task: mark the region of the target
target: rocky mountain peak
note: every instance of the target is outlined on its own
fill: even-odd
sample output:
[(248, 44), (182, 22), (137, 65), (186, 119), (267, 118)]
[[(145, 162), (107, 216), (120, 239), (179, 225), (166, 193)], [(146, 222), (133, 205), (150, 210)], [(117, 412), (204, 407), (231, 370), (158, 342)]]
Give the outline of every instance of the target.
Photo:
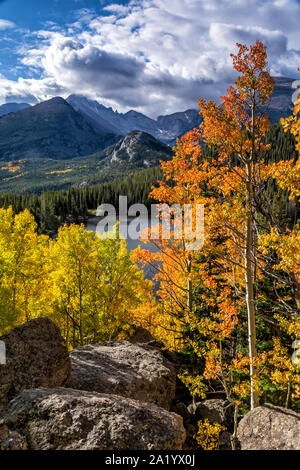
[(162, 159), (171, 155), (172, 152), (170, 147), (160, 142), (151, 135), (145, 132), (137, 130), (134, 130), (129, 133), (118, 142), (113, 148), (110, 155), (111, 162), (127, 161), (130, 162), (141, 162), (147, 167), (156, 165)]

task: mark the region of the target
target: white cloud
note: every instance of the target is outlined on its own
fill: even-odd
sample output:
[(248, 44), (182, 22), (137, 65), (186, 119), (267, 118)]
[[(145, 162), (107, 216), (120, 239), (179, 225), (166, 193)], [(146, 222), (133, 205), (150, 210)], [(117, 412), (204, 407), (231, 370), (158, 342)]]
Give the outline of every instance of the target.
[(41, 99), (60, 93), (66, 96), (70, 93), (81, 93), (124, 111), (132, 108), (154, 115), (197, 107), (198, 95), (215, 98), (225, 91), (227, 86), (234, 78), (230, 53), (235, 50), (235, 42), (252, 43), (258, 38), (267, 44), (271, 71), (275, 75), (297, 76), (296, 70), (300, 63), (299, 29), (300, 3), (293, 0), (132, 0), (127, 7), (111, 3), (105, 7), (105, 16), (97, 16), (93, 10), (82, 10), (75, 23), (68, 26), (68, 32), (50, 29), (38, 32), (39, 46), (32, 47), (22, 59), (23, 65), (40, 69), (41, 79), (29, 80), (21, 79), (17, 82), (6, 81), (6, 87), (12, 95), (15, 89)]
[(13, 22), (7, 20), (1, 19), (0, 20), (0, 30), (3, 30), (13, 28), (16, 26)]
[(130, 7), (126, 5), (127, 6), (123, 5), (117, 4), (111, 4), (113, 5), (108, 5), (103, 8), (106, 11), (110, 11), (121, 15), (122, 14), (127, 14), (129, 11)]
[(231, 24), (217, 23), (211, 23), (210, 28), (210, 38), (216, 49), (220, 43), (228, 49), (232, 48), (232, 43), (254, 43), (258, 39), (262, 41), (267, 47), (269, 56), (278, 56), (287, 53), (287, 37), (280, 31), (271, 31), (258, 26), (244, 26)]

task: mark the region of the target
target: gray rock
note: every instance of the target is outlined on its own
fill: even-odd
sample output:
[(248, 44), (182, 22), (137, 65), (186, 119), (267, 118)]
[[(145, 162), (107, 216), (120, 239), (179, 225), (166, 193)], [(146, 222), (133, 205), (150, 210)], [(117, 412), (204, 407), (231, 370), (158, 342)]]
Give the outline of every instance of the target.
[(15, 431), (10, 431), (8, 427), (4, 424), (2, 420), (0, 422), (0, 451), (15, 450), (27, 450), (27, 446), (26, 439), (17, 432)]
[(116, 145), (112, 149), (107, 149), (106, 154), (111, 162), (118, 162), (123, 161), (134, 162), (146, 167), (158, 165), (160, 158), (165, 160), (170, 158), (172, 154), (171, 148), (155, 138), (152, 135), (142, 131), (133, 130), (115, 144)]
[(12, 401), (4, 420), (10, 431), (20, 432), (26, 437), (28, 449), (35, 450), (181, 450), (185, 439), (185, 432), (181, 417), (151, 404), (144, 403), (119, 396), (87, 392), (62, 388), (52, 390), (40, 389), (23, 391), (19, 396)]
[(188, 407), (189, 412), (194, 416), (194, 422), (207, 419), (212, 423), (218, 423), (230, 430), (231, 430), (233, 425), (234, 407), (231, 403), (226, 400), (220, 399), (209, 399), (197, 403)]
[(79, 390), (94, 391), (102, 393), (119, 395), (141, 401), (155, 404), (168, 410), (175, 395), (176, 375), (173, 365), (165, 359), (163, 355), (158, 349), (139, 344), (132, 344), (126, 341), (114, 341), (99, 344), (86, 346), (75, 349), (71, 353), (72, 372), (68, 387)]
[(69, 377), (70, 373), (70, 360), (68, 351), (63, 339), (57, 326), (47, 318), (39, 318), (30, 321), (12, 330), (0, 338), (5, 343), (6, 349), (6, 364), (0, 366), (0, 410), (4, 409), (10, 400), (20, 393), (24, 389), (40, 387), (54, 388), (63, 385)]
[(300, 414), (288, 409), (274, 406), (269, 404), (264, 405), (256, 408), (243, 417), (238, 426), (238, 437), (242, 450), (300, 450)]

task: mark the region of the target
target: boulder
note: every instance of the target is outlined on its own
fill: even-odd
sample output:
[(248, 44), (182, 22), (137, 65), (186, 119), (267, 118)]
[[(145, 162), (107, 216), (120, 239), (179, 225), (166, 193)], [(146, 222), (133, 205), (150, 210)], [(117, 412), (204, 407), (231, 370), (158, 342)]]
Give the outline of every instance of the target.
[(2, 420), (0, 422), (0, 451), (11, 450), (27, 450), (27, 446), (26, 439), (17, 432), (15, 431), (10, 431), (8, 427), (4, 424)]
[(234, 408), (233, 404), (226, 400), (220, 399), (209, 399), (190, 405), (188, 408), (189, 411), (193, 416), (196, 423), (201, 420), (207, 419), (211, 423), (218, 423), (225, 427), (229, 430), (231, 430), (233, 426)]
[(114, 341), (99, 344), (86, 346), (75, 349), (71, 353), (72, 372), (68, 387), (75, 389), (102, 393), (119, 395), (141, 401), (155, 404), (168, 410), (175, 395), (176, 379), (176, 373), (174, 367), (163, 355), (158, 349), (145, 345), (135, 344), (125, 341)]
[(256, 408), (245, 415), (241, 420), (238, 426), (238, 432), (237, 434), (242, 450), (300, 450), (300, 414), (288, 409), (275, 406), (268, 404)]
[(69, 354), (66, 346), (58, 328), (54, 323), (47, 318), (39, 318), (30, 321), (12, 330), (0, 338), (5, 343), (6, 355), (6, 363), (0, 366), (0, 410), (4, 410), (9, 401), (25, 389), (40, 387), (47, 387), (52, 388), (61, 386), (68, 380), (71, 368)]
[(10, 431), (19, 432), (26, 438), (28, 449), (33, 450), (175, 450), (181, 450), (185, 439), (185, 431), (180, 416), (153, 405), (118, 396), (61, 388), (56, 389), (37, 389), (24, 391), (12, 401), (4, 420)]

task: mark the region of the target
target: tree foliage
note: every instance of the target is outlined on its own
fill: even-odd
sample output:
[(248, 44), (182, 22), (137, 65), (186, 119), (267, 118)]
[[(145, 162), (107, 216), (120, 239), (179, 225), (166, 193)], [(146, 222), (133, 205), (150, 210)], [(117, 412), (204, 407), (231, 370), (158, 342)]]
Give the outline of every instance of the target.
[(60, 328), (69, 346), (74, 347), (78, 345), (126, 336), (131, 324), (131, 314), (151, 299), (151, 283), (144, 280), (143, 272), (131, 262), (126, 246), (126, 242), (118, 238), (99, 238), (92, 232), (86, 231), (83, 225), (64, 226), (60, 228), (56, 240), (37, 233), (33, 216), (26, 210), (16, 215), (11, 208), (0, 210), (0, 329), (2, 333), (21, 323), (40, 316), (49, 316)]
[[(296, 223), (298, 202), (297, 197), (299, 173), (294, 146), (288, 147), (283, 161), (274, 157), (277, 149), (267, 141), (270, 130), (267, 114), (263, 113), (273, 89), (273, 82), (267, 70), (266, 48), (259, 41), (249, 48), (238, 43), (238, 53), (232, 56), (235, 69), (240, 74), (236, 82), (221, 99), (221, 105), (200, 99), (200, 111), (204, 117), (201, 127), (187, 134), (178, 142), (173, 160), (161, 164), (165, 179), (150, 195), (161, 203), (176, 204), (205, 204), (205, 242), (201, 251), (185, 251), (185, 239), (180, 244), (176, 239), (153, 241), (159, 248), (158, 255), (140, 249), (136, 254), (138, 260), (158, 266), (157, 278), (160, 282), (158, 315), (159, 321), (153, 327), (153, 333), (165, 341), (166, 346), (185, 353), (190, 360), (180, 376), (193, 395), (204, 397), (208, 394), (223, 390), (229, 400), (246, 410), (251, 396), (251, 407), (258, 405), (258, 398), (284, 405), (291, 404), (296, 407), (299, 391), (299, 370), (291, 361), (293, 339), (299, 338), (298, 325), (299, 229)], [(297, 141), (298, 121), (294, 118), (282, 123)], [(289, 197), (293, 199), (294, 210), (287, 213)], [(276, 128), (277, 139), (283, 139), (283, 133)], [(190, 295), (193, 302), (186, 301)], [(191, 295), (188, 286), (192, 287)]]

